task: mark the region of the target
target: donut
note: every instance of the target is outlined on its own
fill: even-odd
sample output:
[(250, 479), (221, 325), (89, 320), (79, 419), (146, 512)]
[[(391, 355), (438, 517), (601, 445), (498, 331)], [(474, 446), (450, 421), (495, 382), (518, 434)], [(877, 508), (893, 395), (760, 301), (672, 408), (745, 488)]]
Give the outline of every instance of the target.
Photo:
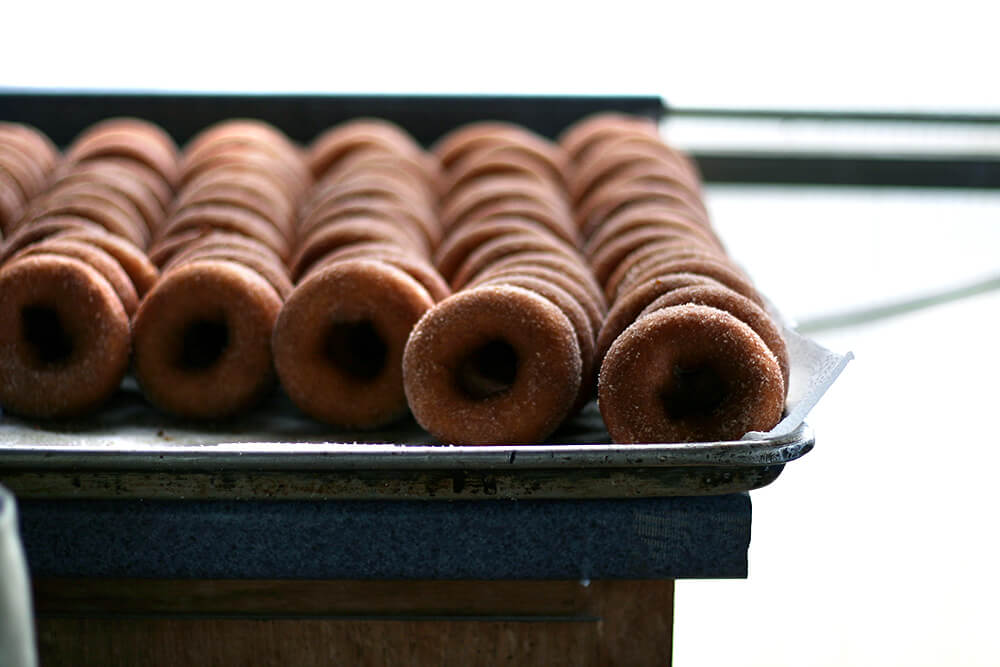
[(31, 224), (21, 225), (0, 245), (0, 267), (11, 257), (23, 248), (44, 238), (68, 231), (95, 231), (99, 233), (108, 233), (104, 228), (90, 220), (74, 216), (59, 216), (31, 222)]
[(614, 112), (600, 112), (576, 122), (561, 133), (557, 141), (572, 162), (581, 162), (587, 160), (591, 149), (605, 141), (615, 139), (625, 135), (634, 135), (659, 138), (657, 123), (651, 119)]
[(641, 283), (654, 277), (684, 272), (707, 276), (712, 278), (755, 302), (761, 307), (766, 308), (766, 303), (746, 276), (729, 263), (716, 259), (701, 257), (703, 258), (668, 259), (662, 263), (654, 263), (645, 269), (626, 276), (619, 285), (608, 284), (608, 294), (614, 294), (614, 298), (608, 299), (613, 302), (632, 285)]
[(429, 252), (441, 240), (441, 233), (432, 216), (419, 214), (406, 205), (376, 197), (359, 196), (341, 200), (327, 202), (315, 208), (301, 218), (298, 228), (298, 239), (307, 238), (325, 226), (345, 219), (372, 218), (389, 223), (405, 232), (411, 237), (413, 243)]
[(692, 273), (675, 273), (649, 280), (636, 286), (620, 296), (610, 308), (597, 336), (597, 358), (599, 363), (619, 335), (635, 321), (647, 306), (663, 295), (680, 288), (701, 285), (722, 286), (722, 284), (712, 278)]
[(702, 201), (684, 189), (675, 185), (659, 183), (637, 183), (633, 182), (621, 185), (613, 184), (609, 188), (594, 192), (585, 203), (575, 209), (576, 222), (586, 238), (592, 235), (593, 231), (618, 212), (628, 208), (647, 203), (666, 203), (690, 211), (692, 218), (705, 226), (709, 226), (707, 211)]
[(11, 146), (0, 142), (0, 168), (4, 169), (13, 177), (26, 200), (35, 196), (45, 188), (48, 179), (47, 173), (42, 165), (34, 161), (30, 156)]
[(544, 162), (541, 166), (530, 155), (526, 155), (509, 146), (499, 146), (468, 155), (452, 167), (445, 180), (447, 190), (459, 189), (482, 179), (506, 176), (523, 176), (536, 181), (545, 186), (561, 188), (562, 178), (545, 169)]
[(227, 231), (242, 234), (262, 242), (284, 259), (290, 255), (290, 241), (264, 218), (244, 208), (218, 204), (198, 204), (189, 206), (177, 212), (168, 219), (160, 232), (165, 236), (171, 236), (186, 230)]
[(87, 173), (95, 169), (98, 173), (109, 170), (122, 174), (141, 183), (144, 188), (155, 197), (161, 209), (166, 211), (170, 205), (174, 195), (172, 188), (156, 171), (141, 163), (125, 158), (110, 156), (88, 159), (84, 162), (76, 163), (67, 161), (55, 172), (55, 180), (77, 173)]
[(581, 381), (581, 355), (576, 335), (568, 318), (555, 304), (533, 292), (514, 286), (483, 286), (454, 294), (426, 312), (409, 337), (403, 359), (403, 380), (407, 399), (416, 421), (441, 442), (471, 444), (529, 444), (543, 441), (560, 425), (574, 405)]
[(393, 422), (405, 415), (407, 408), (402, 375), (403, 351), (413, 326), (433, 304), (433, 300), (422, 286), (403, 271), (384, 263), (364, 260), (347, 260), (329, 264), (298, 285), (283, 307), (274, 329), (273, 344), (276, 368), (282, 384), (291, 399), (306, 413), (323, 422), (347, 428), (373, 428)]
[(696, 235), (685, 233), (682, 229), (673, 227), (653, 227), (651, 228), (637, 228), (610, 240), (590, 256), (589, 262), (595, 277), (599, 283), (606, 285), (613, 281), (617, 284), (621, 279), (622, 275), (636, 265), (652, 257), (660, 257), (682, 248), (710, 257), (723, 258), (723, 254)]
[(575, 224), (569, 215), (560, 215), (554, 209), (529, 198), (523, 197), (503, 200), (477, 208), (475, 212), (463, 218), (461, 227), (487, 220), (492, 220), (502, 218), (515, 218), (539, 224), (561, 239), (575, 247), (579, 246), (580, 239)]
[(200, 175), (225, 165), (255, 163), (260, 165), (294, 198), (298, 198), (310, 185), (311, 179), (304, 166), (296, 161), (259, 146), (243, 144), (226, 144), (207, 148), (200, 156), (186, 158), (182, 165), (182, 184), (186, 184)]
[(165, 272), (177, 267), (194, 261), (213, 260), (225, 260), (240, 264), (253, 270), (266, 280), (275, 289), (282, 301), (292, 292), (292, 285), (283, 264), (277, 264), (269, 261), (266, 255), (246, 248), (234, 247), (202, 247), (193, 249), (188, 249), (172, 258), (169, 264), (163, 268)]
[(468, 123), (450, 132), (435, 143), (431, 150), (445, 169), (450, 171), (465, 157), (472, 153), (495, 147), (515, 146), (533, 155), (544, 164), (547, 170), (558, 177), (558, 182), (563, 182), (566, 165), (566, 157), (560, 147), (524, 128), (510, 123), (491, 121)]
[(39, 254), (56, 255), (74, 258), (84, 262), (99, 272), (106, 281), (110, 284), (121, 301), (126, 314), (130, 316), (134, 314), (138, 305), (138, 297), (137, 292), (128, 275), (114, 257), (97, 246), (81, 241), (58, 237), (50, 238), (28, 246), (13, 257), (12, 262), (22, 257)]
[[(718, 255), (705, 247), (682, 238), (668, 238), (651, 242), (644, 246), (641, 245), (625, 256), (605, 280), (605, 291), (612, 302), (618, 298), (619, 288), (627, 276), (643, 275), (648, 267), (667, 265), (680, 260), (705, 260), (718, 264), (731, 265), (726, 257)], [(635, 283), (630, 281), (630, 285)]]
[(483, 182), (471, 183), (464, 187), (453, 191), (441, 202), (440, 217), (443, 228), (449, 230), (455, 227), (465, 219), (473, 216), (481, 209), (501, 202), (530, 201), (543, 205), (558, 217), (570, 217), (569, 207), (557, 191), (528, 178), (517, 176), (495, 177)]
[(229, 417), (244, 411), (256, 404), (273, 386), (274, 375), (269, 338), (282, 303), (275, 289), (255, 271), (233, 261), (201, 259), (177, 267), (163, 276), (143, 300), (133, 322), (134, 371), (146, 398), (161, 410), (182, 417), (196, 419), (215, 419)]
[(639, 319), (619, 336), (603, 361), (599, 376), (598, 405), (610, 435), (618, 443), (705, 442), (737, 440), (750, 431), (766, 431), (774, 427), (782, 417), (785, 389), (778, 360), (752, 328), (729, 313), (708, 306), (682, 305), (657, 310)]
[(71, 216), (88, 219), (106, 230), (127, 240), (143, 250), (148, 246), (150, 239), (149, 232), (143, 224), (138, 224), (102, 198), (78, 195), (64, 198), (55, 197), (39, 203), (22, 221), (22, 225), (35, 225), (42, 220), (56, 217)]
[(21, 258), (0, 267), (0, 406), (13, 413), (35, 418), (66, 418), (86, 414), (104, 403), (119, 386), (128, 364), (130, 341), (128, 316), (113, 288), (98, 271), (80, 260), (64, 256), (40, 254)]
[(572, 262), (583, 264), (575, 250), (555, 238), (542, 235), (517, 232), (492, 239), (483, 244), (467, 256), (456, 271), (451, 281), (453, 289), (459, 289), (482, 271), (505, 257), (522, 253), (541, 252), (563, 256)]
[(672, 150), (660, 141), (649, 141), (637, 142), (634, 137), (623, 137), (602, 147), (600, 155), (595, 159), (582, 164), (574, 171), (570, 184), (570, 195), (577, 204), (585, 201), (590, 194), (608, 183), (620, 183), (645, 174), (657, 174), (687, 189), (695, 196), (701, 196), (700, 180), (687, 167), (686, 163), (668, 155)]
[(488, 273), (495, 274), (504, 270), (525, 267), (548, 269), (562, 273), (579, 285), (586, 291), (592, 302), (598, 307), (602, 317), (607, 311), (607, 302), (602, 291), (589, 271), (579, 262), (561, 255), (544, 252), (527, 252), (509, 256), (499, 260), (483, 271), (482, 275)]
[(584, 246), (586, 254), (590, 256), (620, 234), (624, 234), (638, 228), (656, 228), (667, 227), (699, 236), (708, 243), (717, 247), (720, 251), (725, 252), (725, 248), (712, 229), (704, 226), (682, 207), (676, 206), (661, 202), (628, 207), (606, 220), (587, 237)]
[(359, 150), (377, 149), (390, 154), (400, 154), (414, 159), (422, 163), (427, 161), (422, 149), (405, 131), (390, 122), (379, 119), (366, 118), (350, 121), (334, 127), (322, 133), (313, 141), (308, 150), (307, 162), (315, 178), (320, 178), (327, 172), (336, 167), (340, 160)]
[(592, 331), (595, 335), (602, 325), (606, 311), (603, 302), (597, 302), (583, 285), (570, 275), (545, 266), (537, 265), (530, 262), (519, 262), (512, 266), (508, 265), (498, 268), (491, 268), (484, 271), (465, 287), (471, 288), (489, 281), (506, 276), (522, 276), (536, 278), (557, 286), (571, 295), (574, 299), (583, 309), (587, 317)]
[(154, 285), (159, 276), (159, 271), (146, 255), (132, 244), (117, 236), (107, 233), (102, 230), (77, 230), (71, 229), (58, 234), (57, 238), (62, 239), (82, 241), (99, 248), (111, 255), (127, 274), (140, 298)]
[(353, 152), (339, 161), (336, 168), (327, 171), (323, 176), (323, 181), (334, 181), (339, 180), (353, 173), (370, 173), (402, 180), (423, 192), (428, 201), (435, 201), (444, 189), (440, 175), (427, 168), (426, 162), (419, 162), (411, 156), (400, 154), (390, 154), (378, 150), (362, 149)]
[(132, 205), (139, 213), (148, 230), (155, 233), (165, 216), (165, 210), (153, 191), (149, 189), (140, 177), (134, 172), (114, 164), (100, 161), (95, 161), (76, 166), (77, 168), (62, 175), (51, 185), (52, 189), (58, 188), (66, 184), (86, 183), (91, 184), (98, 184), (127, 198)]
[(52, 171), (58, 164), (60, 158), (58, 149), (47, 136), (36, 128), (26, 124), (0, 121), (0, 142), (16, 145), (23, 151), (31, 155), (35, 162), (41, 165), (46, 172)]
[(512, 234), (526, 234), (544, 238), (549, 237), (546, 228), (532, 221), (513, 218), (496, 218), (469, 223), (454, 231), (439, 248), (435, 256), (435, 264), (443, 277), (447, 280), (453, 278), (463, 261), (481, 245), (496, 238)]
[(491, 278), (478, 285), (505, 285), (527, 289), (545, 298), (557, 306), (570, 321), (576, 335), (581, 357), (581, 381), (578, 393), (570, 414), (577, 412), (593, 397), (596, 386), (595, 345), (595, 332), (585, 310), (572, 295), (555, 284), (529, 275), (511, 273)]
[(97, 200), (115, 210), (134, 227), (138, 228), (143, 237), (151, 240), (155, 227), (150, 227), (142, 213), (131, 199), (100, 180), (89, 181), (64, 181), (54, 186), (44, 195), (37, 200), (41, 203), (60, 201), (89, 200)]
[(313, 264), (300, 278), (300, 282), (304, 281), (313, 273), (334, 262), (352, 259), (368, 259), (384, 263), (404, 271), (424, 287), (436, 303), (451, 295), (451, 290), (448, 284), (442, 277), (428, 262), (417, 255), (393, 244), (372, 242), (355, 244), (340, 248), (329, 253)]
[(663, 308), (687, 304), (710, 306), (729, 313), (749, 326), (756, 333), (775, 356), (780, 367), (786, 393), (788, 387), (790, 368), (790, 362), (786, 344), (779, 328), (768, 314), (762, 308), (745, 297), (722, 285), (702, 284), (693, 284), (665, 292), (653, 301), (640, 313), (639, 318)]
[(383, 241), (396, 244), (400, 247), (411, 249), (424, 256), (424, 249), (419, 247), (416, 240), (408, 230), (376, 219), (358, 217), (344, 219), (320, 228), (303, 241), (290, 264), (292, 277), (297, 280), (312, 264), (333, 250), (356, 243), (375, 241)]
[(96, 126), (92, 126), (72, 144), (66, 154), (66, 159), (70, 162), (82, 162), (93, 159), (111, 157), (122, 158), (135, 162), (152, 170), (168, 185), (172, 188), (177, 185), (179, 177), (176, 149), (167, 145), (144, 132), (127, 129), (103, 129)]
[(292, 209), (280, 200), (271, 199), (257, 191), (239, 186), (234, 186), (224, 181), (202, 184), (195, 188), (185, 187), (176, 200), (174, 206), (175, 210), (181, 210), (186, 207), (198, 205), (221, 205), (243, 208), (265, 219), (285, 237), (290, 239), (294, 234)]

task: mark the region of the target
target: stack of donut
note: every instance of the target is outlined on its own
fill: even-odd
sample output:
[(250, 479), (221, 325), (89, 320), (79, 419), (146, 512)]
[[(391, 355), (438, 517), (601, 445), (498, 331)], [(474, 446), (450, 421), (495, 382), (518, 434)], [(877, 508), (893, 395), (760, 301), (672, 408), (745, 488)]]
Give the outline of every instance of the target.
[(565, 158), (559, 147), (522, 128), (500, 123), (476, 123), (457, 129), (440, 140), (434, 149), (446, 172), (441, 217), (447, 235), (436, 255), (436, 265), (457, 293), (435, 306), (420, 320), (407, 343), (403, 367), (406, 394), (415, 419), (440, 441), (471, 444), (540, 442), (593, 396), (595, 336), (606, 310), (604, 299), (579, 253), (577, 231), (565, 193)]
[(317, 182), (300, 209), (298, 243), (290, 266), (297, 285), (279, 315), (272, 341), (276, 368), (286, 393), (307, 414), (328, 424), (355, 429), (376, 428), (405, 416), (407, 408), (402, 382), (402, 352), (413, 325), (434, 303), (450, 295), (450, 289), (431, 264), (430, 256), (442, 238), (436, 207), (441, 180), (437, 162), (400, 128), (376, 119), (361, 119), (335, 127), (316, 138), (309, 151), (309, 166)]
[(177, 175), (177, 154), (172, 139), (157, 126), (135, 119), (113, 119), (91, 126), (74, 141), (46, 191), (30, 201), (0, 252), (0, 313), (3, 366), (0, 404), (16, 413), (38, 417), (69, 417), (89, 412), (105, 401), (117, 388), (127, 368), (130, 348), (129, 318), (135, 313), (139, 299), (157, 279), (158, 273), (143, 251), (162, 217)]
[(193, 138), (186, 147), (180, 169), (178, 194), (149, 254), (163, 275), (141, 303), (133, 322), (134, 368), (137, 379), (150, 402), (168, 413), (191, 419), (215, 419), (233, 416), (255, 405), (273, 386), (275, 380), (269, 338), (284, 299), (292, 291), (286, 263), (294, 240), (294, 217), (297, 204), (312, 180), (298, 148), (283, 133), (261, 121), (231, 120), (212, 126)]
[(60, 159), (58, 151), (49, 139), (35, 128), (17, 123), (0, 122), (0, 240), (11, 232), (14, 225), (19, 221), (28, 202), (44, 190), (51, 174)]
[(599, 406), (610, 434), (617, 443), (736, 440), (748, 431), (771, 429), (781, 418), (788, 381), (788, 354), (779, 328), (767, 313), (764, 302), (747, 276), (731, 261), (712, 229), (702, 200), (698, 172), (688, 157), (664, 144), (652, 122), (615, 114), (603, 114), (578, 122), (559, 139), (572, 164), (568, 181), (578, 224), (584, 237), (584, 253), (611, 306), (598, 336)]

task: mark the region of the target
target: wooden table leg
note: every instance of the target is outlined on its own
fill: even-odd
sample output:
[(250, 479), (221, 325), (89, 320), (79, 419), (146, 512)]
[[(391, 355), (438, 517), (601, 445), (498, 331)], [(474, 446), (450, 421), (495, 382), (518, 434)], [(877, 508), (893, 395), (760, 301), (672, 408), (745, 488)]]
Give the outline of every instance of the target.
[(41, 665), (152, 665), (369, 665), (430, 664), (464, 665), (669, 665), (672, 641), (673, 581), (594, 581), (586, 585), (576, 581), (231, 581), (89, 580), (48, 579), (34, 582)]

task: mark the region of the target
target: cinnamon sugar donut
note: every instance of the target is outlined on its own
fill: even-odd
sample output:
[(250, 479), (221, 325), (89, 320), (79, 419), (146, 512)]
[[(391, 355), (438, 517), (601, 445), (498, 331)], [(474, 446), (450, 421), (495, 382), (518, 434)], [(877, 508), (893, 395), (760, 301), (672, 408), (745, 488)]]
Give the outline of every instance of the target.
[(324, 422), (350, 428), (374, 428), (397, 420), (406, 413), (406, 398), (403, 391), (402, 364), (404, 347), (414, 324), (434, 303), (422, 286), (404, 272), (384, 263), (362, 260), (345, 260), (328, 265), (298, 285), (287, 301), (274, 328), (273, 345), (276, 367), (283, 387), (294, 402), (307, 414)]
[(40, 254), (64, 256), (80, 260), (97, 270), (112, 287), (120, 300), (127, 315), (131, 317), (135, 312), (138, 305), (138, 294), (128, 275), (114, 257), (97, 246), (81, 241), (57, 237), (46, 239), (25, 248), (11, 259), (16, 262), (20, 258)]
[(484, 286), (454, 294), (428, 311), (417, 324), (409, 338), (403, 360), (403, 376), (406, 396), (417, 422), (442, 442), (473, 444), (540, 443), (557, 428), (572, 408), (581, 383), (581, 355), (571, 322), (556, 305), (534, 292), (513, 286)]
[(580, 262), (569, 259), (564, 256), (545, 252), (526, 252), (506, 257), (495, 262), (487, 269), (483, 271), (481, 275), (488, 273), (495, 274), (503, 270), (524, 267), (529, 267), (547, 269), (565, 274), (584, 289), (592, 302), (598, 307), (602, 315), (607, 312), (607, 302), (602, 291), (591, 274)]
[(447, 280), (451, 279), (468, 256), (485, 243), (497, 238), (513, 234), (526, 234), (548, 239), (547, 229), (532, 221), (513, 218), (498, 218), (466, 224), (453, 232), (439, 248), (435, 256), (435, 264), (443, 277)]
[(471, 288), (489, 281), (507, 276), (522, 276), (536, 278), (558, 287), (570, 294), (583, 309), (588, 319), (592, 332), (596, 335), (603, 323), (607, 309), (602, 301), (595, 301), (591, 293), (577, 280), (570, 274), (559, 272), (551, 268), (527, 261), (485, 270), (465, 287)]
[(748, 325), (726, 312), (706, 306), (683, 305), (658, 310), (639, 319), (616, 340), (602, 363), (599, 380), (599, 408), (613, 440), (620, 443), (703, 442), (737, 440), (749, 431), (766, 431), (774, 427), (781, 418), (784, 403), (784, 385), (778, 361), (761, 339)]
[(83, 183), (100, 186), (126, 197), (141, 217), (147, 229), (155, 234), (165, 215), (165, 210), (156, 195), (135, 172), (112, 163), (97, 160), (79, 165), (74, 169), (64, 173), (55, 180), (51, 186), (53, 190), (64, 185)]
[(450, 132), (439, 140), (431, 149), (446, 170), (453, 170), (461, 160), (470, 154), (494, 147), (516, 146), (533, 155), (544, 164), (548, 171), (557, 176), (557, 182), (563, 182), (566, 166), (566, 156), (558, 146), (520, 126), (504, 122), (486, 121), (470, 123)]
[(31, 224), (19, 226), (0, 246), (0, 267), (11, 257), (23, 248), (42, 239), (69, 231), (95, 231), (99, 233), (108, 233), (104, 228), (90, 220), (74, 216), (59, 216), (31, 222)]
[(562, 240), (575, 247), (579, 246), (579, 236), (574, 222), (568, 214), (562, 215), (552, 208), (526, 197), (503, 200), (477, 208), (473, 213), (463, 217), (461, 227), (489, 220), (504, 218), (517, 218), (528, 222), (537, 223)]
[(123, 126), (112, 126), (113, 120), (97, 124), (89, 128), (73, 142), (66, 154), (67, 161), (74, 163), (108, 157), (123, 158), (137, 163), (151, 169), (166, 183), (171, 187), (175, 187), (178, 182), (179, 176), (177, 151), (172, 141), (153, 125), (139, 127)]
[[(616, 300), (620, 293), (619, 288), (628, 276), (652, 276), (646, 268), (668, 265), (680, 260), (703, 260), (725, 265), (735, 271), (728, 259), (686, 239), (669, 238), (652, 242), (645, 246), (640, 246), (625, 256), (607, 278), (605, 282), (606, 295)], [(636, 281), (629, 281), (629, 285), (642, 281), (638, 277)], [(662, 271), (656, 275), (665, 275)]]
[(373, 242), (349, 245), (330, 252), (312, 265), (300, 278), (300, 282), (305, 281), (309, 276), (334, 262), (356, 259), (366, 259), (384, 263), (404, 271), (424, 287), (436, 303), (451, 295), (451, 290), (448, 284), (442, 277), (428, 262), (417, 255), (393, 244)]
[(613, 301), (633, 284), (638, 284), (655, 277), (676, 273), (687, 272), (710, 277), (766, 308), (766, 304), (751, 282), (744, 274), (729, 263), (711, 258), (692, 258), (690, 259), (669, 259), (662, 263), (654, 263), (648, 267), (624, 277), (619, 285), (608, 284), (609, 294), (614, 294)]
[(555, 284), (530, 275), (510, 273), (505, 275), (493, 277), (478, 284), (483, 285), (512, 286), (527, 289), (545, 298), (557, 306), (570, 321), (577, 338), (581, 360), (581, 383), (571, 414), (577, 412), (593, 397), (596, 386), (595, 345), (595, 332), (584, 309), (572, 295)]
[(451, 281), (453, 289), (459, 289), (482, 271), (505, 257), (522, 253), (541, 252), (562, 256), (573, 262), (582, 263), (575, 250), (555, 238), (542, 235), (517, 232), (492, 239), (481, 245), (462, 262)]
[(450, 230), (485, 207), (499, 203), (528, 200), (539, 204), (552, 211), (554, 216), (571, 219), (569, 208), (565, 200), (552, 188), (525, 177), (505, 176), (493, 178), (483, 182), (472, 183), (452, 192), (441, 202), (440, 219), (445, 230)]
[(411, 248), (423, 256), (423, 249), (418, 246), (415, 238), (404, 228), (374, 219), (358, 217), (340, 220), (319, 228), (301, 243), (297, 252), (290, 264), (292, 277), (297, 280), (312, 264), (333, 250), (356, 243), (375, 241), (384, 241), (396, 244), (404, 248)]
[(165, 272), (182, 265), (196, 261), (211, 260), (225, 260), (240, 264), (255, 271), (269, 283), (283, 300), (292, 292), (292, 284), (283, 264), (271, 262), (265, 253), (238, 247), (203, 247), (192, 249), (190, 248), (172, 258), (170, 262), (164, 268)]
[(705, 226), (709, 226), (707, 211), (703, 202), (679, 186), (660, 183), (637, 183), (633, 182), (620, 185), (612, 183), (609, 188), (596, 191), (582, 204), (575, 211), (577, 223), (586, 238), (591, 236), (593, 232), (612, 216), (627, 208), (649, 203), (662, 203), (683, 208), (690, 211), (693, 219)]
[(0, 268), (0, 405), (6, 410), (29, 417), (62, 418), (82, 415), (98, 407), (117, 389), (127, 368), (129, 355), (129, 321), (121, 302), (111, 286), (98, 271), (80, 260), (64, 256), (37, 254), (10, 262)]
[(371, 118), (364, 118), (347, 122), (329, 129), (317, 137), (309, 148), (307, 162), (315, 178), (319, 178), (338, 165), (339, 161), (356, 151), (363, 150), (378, 149), (390, 154), (400, 154), (417, 160), (423, 164), (427, 161), (421, 148), (404, 130), (387, 121)]
[(589, 258), (590, 264), (596, 279), (605, 286), (612, 282), (617, 285), (623, 274), (636, 265), (652, 257), (662, 257), (681, 249), (689, 250), (702, 256), (724, 258), (724, 255), (695, 235), (685, 233), (677, 228), (663, 227), (657, 228), (638, 228), (610, 240)]
[(217, 204), (196, 204), (177, 212), (167, 221), (162, 230), (163, 236), (173, 236), (186, 230), (223, 231), (235, 232), (255, 239), (265, 244), (282, 258), (287, 258), (290, 253), (290, 242), (273, 225), (264, 218), (244, 208)]
[(198, 419), (224, 418), (244, 411), (259, 401), (272, 388), (274, 376), (269, 338), (282, 303), (275, 289), (255, 271), (233, 261), (201, 259), (180, 266), (164, 275), (142, 302), (133, 322), (134, 366), (136, 376), (148, 400), (162, 410), (183, 417)]
[(769, 315), (762, 308), (745, 297), (722, 285), (701, 284), (697, 285), (693, 284), (665, 292), (649, 304), (640, 314), (640, 318), (648, 314), (664, 308), (687, 304), (694, 304), (713, 307), (727, 312), (748, 325), (761, 339), (775, 356), (780, 367), (786, 393), (789, 379), (790, 363), (786, 344), (778, 327)]
[(99, 248), (111, 255), (127, 274), (140, 298), (154, 285), (159, 276), (159, 271), (146, 255), (132, 244), (119, 237), (101, 230), (71, 230), (58, 233), (57, 238), (71, 240), (82, 241)]
[(610, 308), (597, 337), (597, 354), (598, 363), (602, 360), (611, 346), (621, 333), (632, 324), (647, 307), (661, 296), (679, 288), (701, 285), (706, 285), (722, 287), (723, 285), (712, 278), (692, 273), (675, 273), (669, 275), (657, 277), (637, 285), (620, 296)]
[(659, 138), (657, 123), (651, 119), (614, 112), (600, 112), (578, 121), (566, 129), (558, 138), (558, 143), (573, 162), (587, 161), (592, 150), (605, 141), (628, 135), (635, 135)]

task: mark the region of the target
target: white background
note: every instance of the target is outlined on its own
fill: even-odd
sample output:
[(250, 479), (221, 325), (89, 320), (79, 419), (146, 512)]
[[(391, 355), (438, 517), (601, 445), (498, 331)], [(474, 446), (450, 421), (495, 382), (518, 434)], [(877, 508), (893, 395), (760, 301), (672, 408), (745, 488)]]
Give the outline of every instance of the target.
[(826, 3), (788, 2), (585, 3), (507, 2), (405, 3), (272, 1), (139, 3), (107, 0), (91, 2), (6, 2), (0, 21), (0, 85), (276, 91), (411, 92), (660, 93), (677, 105), (999, 110), (995, 2), (952, 0), (946, 3), (888, 2), (850, 0)]

